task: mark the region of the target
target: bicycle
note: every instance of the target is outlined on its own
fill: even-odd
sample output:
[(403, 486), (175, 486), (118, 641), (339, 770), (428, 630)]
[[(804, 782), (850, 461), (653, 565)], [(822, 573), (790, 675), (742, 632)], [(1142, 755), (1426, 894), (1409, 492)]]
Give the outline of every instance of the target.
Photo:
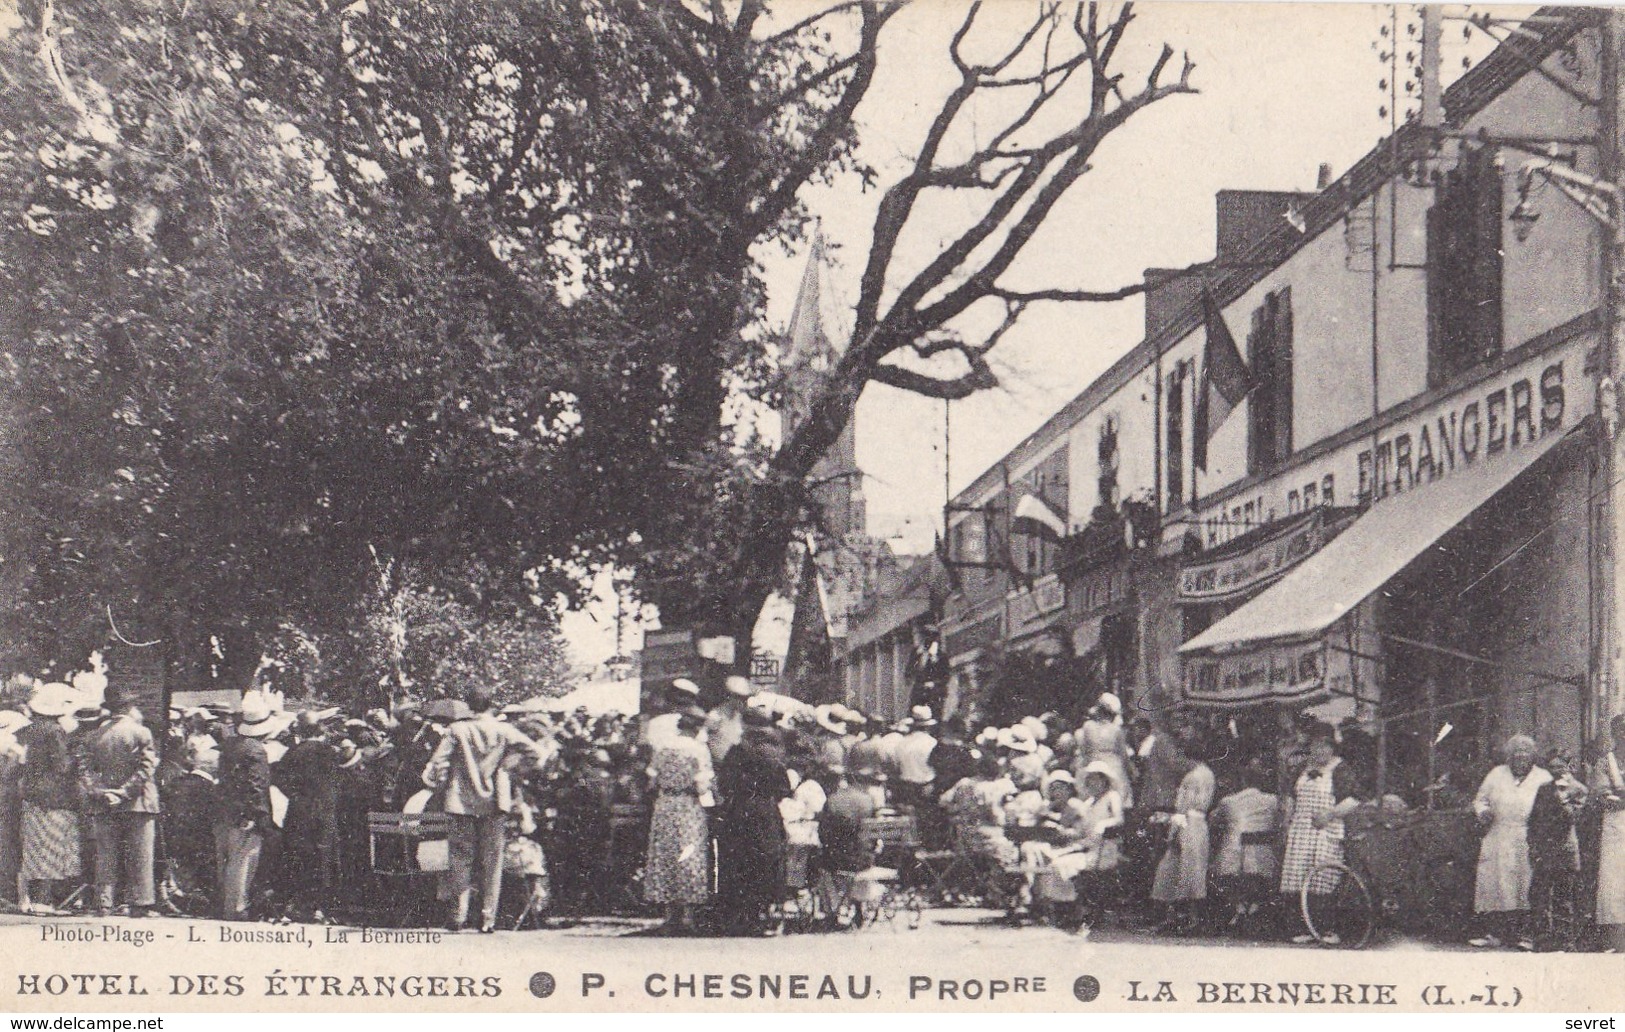
[(1349, 815), (1345, 821), (1345, 861), (1324, 860), (1309, 871), (1299, 895), (1300, 910), (1309, 934), (1323, 946), (1363, 949), (1382, 925), (1391, 924), (1414, 930), (1460, 929), (1469, 915), (1476, 867), (1477, 837), (1472, 814), (1460, 811), (1412, 811), (1384, 810), (1368, 806)]

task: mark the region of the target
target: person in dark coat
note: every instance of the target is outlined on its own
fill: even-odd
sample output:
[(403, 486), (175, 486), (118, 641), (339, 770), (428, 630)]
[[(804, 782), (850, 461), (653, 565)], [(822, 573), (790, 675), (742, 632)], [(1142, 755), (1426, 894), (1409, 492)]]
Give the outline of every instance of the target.
[(1534, 943), (1542, 950), (1562, 951), (1574, 949), (1578, 924), (1575, 903), (1579, 893), (1580, 857), (1576, 818), (1585, 809), (1588, 793), (1586, 786), (1573, 776), (1572, 763), (1568, 757), (1554, 753), (1546, 766), (1553, 779), (1537, 788), (1528, 823), (1527, 838), (1531, 871), (1530, 901), (1535, 925)]
[(213, 830), (215, 838), (220, 916), (228, 920), (245, 920), (267, 830), (274, 826), (269, 791), (271, 782), (269, 759), (262, 739), (279, 731), (281, 726), (265, 703), (245, 700), (237, 732), (221, 746), (218, 803)]
[(338, 750), (328, 742), (318, 716), (310, 711), (299, 712), (294, 728), (295, 742), (273, 769), (271, 782), (289, 798), (283, 826), (283, 860), (286, 885), (294, 911), (301, 917), (322, 922), (335, 900), (340, 881), (339, 806), (340, 779)]
[(768, 714), (749, 708), (744, 717), (743, 736), (716, 767), (718, 801), (714, 830), (717, 847), (717, 904), (723, 933), (737, 935), (761, 935), (769, 909), (780, 895), (786, 838), (778, 803), (790, 794), (784, 746)]
[(96, 850), (95, 877), (98, 912), (105, 914), (114, 908), (121, 883), (131, 913), (140, 916), (156, 904), (154, 866), (159, 798), (157, 781), (158, 753), (152, 732), (142, 723), (142, 713), (132, 699), (113, 702), (114, 717), (86, 741), (84, 773), (85, 796), (92, 810)]
[(199, 740), (192, 740), (186, 745), (179, 765), (185, 767), (185, 772), (171, 779), (164, 787), (162, 825), (172, 883), (172, 900), (190, 914), (202, 916), (216, 892), (215, 877), (216, 861), (212, 827), (217, 807), (219, 750)]
[(384, 798), (389, 789), (377, 757), (381, 747), (363, 748), (350, 738), (337, 741), (338, 761), (337, 770), (338, 876), (347, 903), (369, 907), (379, 901), (378, 880), (374, 878), (371, 867), (368, 813), (384, 810)]
[(608, 889), (612, 881), (611, 826), (615, 787), (610, 754), (601, 749), (580, 752), (574, 762), (566, 765), (570, 771), (563, 780), (555, 802), (557, 813), (548, 853), (554, 857), (553, 874), (559, 906), (564, 912), (581, 914), (588, 913), (596, 896)]

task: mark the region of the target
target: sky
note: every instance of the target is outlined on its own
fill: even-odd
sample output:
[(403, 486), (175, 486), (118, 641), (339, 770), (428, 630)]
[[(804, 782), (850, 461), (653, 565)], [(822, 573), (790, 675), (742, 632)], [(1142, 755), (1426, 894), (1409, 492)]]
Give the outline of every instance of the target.
[[(1389, 131), (1386, 61), (1379, 60), (1380, 28), (1390, 23), (1390, 7), (1352, 3), (1141, 3), (1118, 56), (1128, 84), (1142, 80), (1164, 42), (1192, 57), (1197, 95), (1174, 95), (1146, 109), (1101, 144), (1093, 163), (1003, 282), (1011, 286), (1108, 289), (1139, 281), (1147, 267), (1180, 267), (1212, 258), (1214, 250), (1214, 196), (1220, 189), (1313, 190), (1321, 163), (1340, 175)], [(1143, 337), (1143, 305), (1138, 298), (1110, 304), (1033, 305), (991, 356), (1001, 387), (952, 404), (950, 490), (961, 490), (1063, 406)], [(898, 551), (926, 552), (940, 523), (944, 496), (943, 403), (872, 383), (861, 398), (856, 417), (857, 459), (864, 471), (871, 534), (891, 538)], [(879, 70), (859, 113), (859, 155), (877, 170), (882, 189), (905, 172), (941, 99), (957, 78), (946, 48), (969, 6), (956, 0), (919, 0), (893, 18), (881, 35)], [(802, 194), (828, 240), (824, 305), (828, 325), (849, 328), (880, 191), (846, 179)], [(760, 253), (769, 289), (768, 320), (781, 331), (788, 323), (806, 258), (763, 248)], [(564, 622), (574, 653), (585, 660), (612, 652), (613, 605), (600, 602)], [(920, 268), (967, 211), (938, 204), (899, 251), (905, 269)], [(1024, 29), (1034, 7), (1019, 0), (990, 0), (971, 39), (989, 45)], [(1459, 21), (1443, 33), (1445, 81), (1490, 49), (1480, 33), (1466, 42)], [(1409, 6), (1398, 8), (1400, 38), (1420, 14)], [(813, 7), (795, 1), (775, 7), (782, 20)], [(972, 132), (996, 131), (992, 115)]]
[[(1322, 162), (1338, 176), (1387, 133), (1385, 67), (1374, 45), (1391, 9), (1364, 4), (1152, 3), (1140, 4), (1119, 56), (1129, 84), (1142, 78), (1163, 42), (1191, 55), (1198, 94), (1169, 97), (1140, 113), (1099, 148), (1091, 171), (1080, 180), (1004, 281), (1023, 287), (1110, 289), (1138, 281), (1147, 267), (1182, 267), (1214, 256), (1214, 195), (1221, 189), (1312, 190)], [(1065, 404), (1143, 337), (1143, 304), (1136, 298), (1112, 304), (1033, 305), (992, 355), (1002, 386), (952, 405), (950, 490), (962, 489)], [(943, 403), (871, 383), (858, 406), (856, 437), (859, 466), (864, 469), (871, 533), (892, 538), (900, 551), (928, 551), (944, 502)], [(902, 173), (941, 97), (956, 78), (945, 48), (966, 7), (947, 0), (925, 0), (898, 14), (882, 37), (880, 71), (858, 116), (862, 153), (889, 183)], [(849, 325), (861, 265), (867, 254), (878, 193), (842, 183), (803, 194), (830, 242), (826, 295), (832, 323)], [(770, 289), (769, 319), (787, 323), (803, 261), (764, 255)], [(985, 38), (1009, 38), (1032, 10), (1026, 3), (994, 0), (976, 31)], [(1446, 78), (1466, 55), (1480, 56), (1487, 47), (1465, 43), (1459, 25), (1445, 33)], [(915, 235), (912, 259), (920, 263), (944, 235), (929, 228)], [(942, 210), (939, 224), (954, 225), (956, 212)], [(1400, 34), (1415, 13), (1403, 7)]]

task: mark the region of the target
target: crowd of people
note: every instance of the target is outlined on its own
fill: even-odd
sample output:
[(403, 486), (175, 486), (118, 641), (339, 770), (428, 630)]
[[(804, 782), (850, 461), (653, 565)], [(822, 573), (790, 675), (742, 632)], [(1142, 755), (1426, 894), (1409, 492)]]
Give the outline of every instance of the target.
[[(1305, 938), (1297, 899), (1337, 888), (1318, 865), (1343, 857), (1346, 821), (1361, 807), (1404, 804), (1374, 794), (1357, 731), (1288, 712), (1267, 748), (1183, 719), (1125, 721), (1120, 699), (1105, 691), (1075, 728), (1051, 712), (977, 730), (917, 704), (904, 719), (880, 723), (841, 703), (807, 707), (730, 676), (707, 687), (679, 678), (652, 717), (504, 711), (483, 690), (351, 715), (336, 709), (288, 711), (273, 690), (249, 690), (234, 711), (172, 710), (157, 736), (136, 703), (96, 676), (33, 686), (23, 707), (0, 711), (0, 890), (24, 913), (182, 913), (240, 920), (426, 924), (490, 931), (515, 910), (581, 916), (639, 904), (665, 910), (664, 934), (771, 935), (788, 899), (817, 893), (834, 922), (840, 898), (881, 860), (874, 819), (906, 814), (916, 831), (911, 850), (969, 873), (934, 885), (947, 897), (998, 898), (1012, 920), (1045, 920), (1084, 933), (1112, 909), (1170, 934), (1226, 932)], [(1569, 949), (1589, 927), (1617, 950), (1625, 920), (1625, 719), (1614, 718), (1610, 740), (1581, 771), (1567, 756), (1540, 756), (1531, 738), (1516, 734), (1465, 806), (1482, 825), (1472, 903), (1474, 945)], [(418, 844), (421, 877), (408, 893), (378, 869), (369, 814), (442, 813), (446, 834), (438, 863)]]

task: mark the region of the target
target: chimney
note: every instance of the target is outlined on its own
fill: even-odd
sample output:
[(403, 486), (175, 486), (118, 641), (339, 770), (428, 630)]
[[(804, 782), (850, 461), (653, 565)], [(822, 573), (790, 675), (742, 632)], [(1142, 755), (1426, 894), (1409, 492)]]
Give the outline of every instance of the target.
[(1320, 163), (1318, 171), (1316, 188), (1317, 192), (1326, 190), (1332, 184), (1332, 166), (1328, 163)]
[(1302, 204), (1312, 193), (1272, 191), (1222, 190), (1216, 196), (1217, 226), (1216, 261), (1221, 265), (1239, 261), (1248, 248), (1259, 240), (1276, 231), (1284, 224), (1289, 207)]

